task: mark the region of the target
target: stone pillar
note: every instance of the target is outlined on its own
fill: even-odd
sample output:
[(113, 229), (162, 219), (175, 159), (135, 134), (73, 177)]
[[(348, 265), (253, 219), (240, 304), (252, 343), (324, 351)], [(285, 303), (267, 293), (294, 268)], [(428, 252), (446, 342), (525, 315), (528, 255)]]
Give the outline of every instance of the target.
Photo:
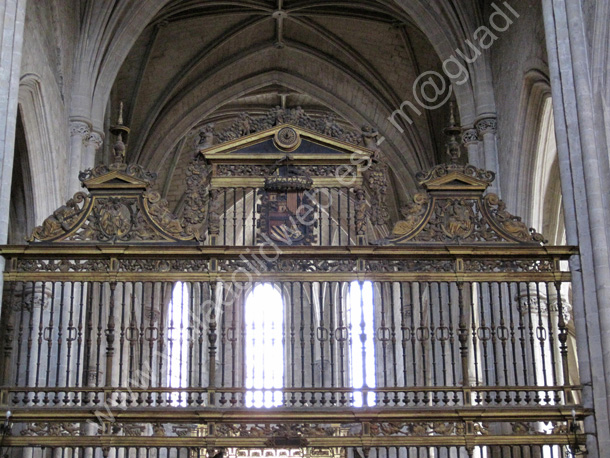
[(582, 405), (595, 410), (595, 415), (585, 419), (589, 457), (597, 457), (610, 447), (610, 272), (607, 224), (609, 217), (605, 202), (608, 186), (605, 180), (607, 159), (600, 155), (608, 155), (604, 132), (595, 132), (601, 113), (595, 113), (596, 99), (600, 96), (592, 91), (590, 55), (586, 35), (582, 0), (543, 0), (543, 13), (550, 73), (557, 143), (566, 226), (567, 244), (579, 245), (579, 254), (570, 260), (572, 275), (574, 320), (578, 347), (580, 378), (583, 389)]
[[(2, 35), (0, 41), (0, 98), (1, 102), (0, 107), (0, 244), (6, 244), (8, 235), (9, 212), (14, 151), (18, 98), (26, 4), (26, 0), (6, 0), (0, 4), (0, 23), (2, 27)], [(4, 271), (5, 262), (4, 258), (0, 257), (0, 272)], [(3, 288), (3, 280), (0, 275), (0, 292)]]
[[(484, 164), (484, 168), (493, 171), (497, 173), (499, 168), (496, 137), (497, 127), (497, 121), (495, 115), (491, 115), (478, 120), (475, 125), (479, 138), (483, 142), (484, 152), (483, 150)], [(498, 175), (496, 175), (496, 179), (489, 188), (489, 192), (490, 192), (500, 195), (500, 184)]]
[(81, 164), (86, 155), (86, 145), (91, 134), (91, 130), (90, 125), (86, 122), (78, 120), (79, 121), (71, 121), (70, 126), (70, 149), (68, 177), (67, 176), (68, 183), (67, 198), (71, 197), (76, 192), (79, 190), (80, 184), (78, 177), (81, 168)]

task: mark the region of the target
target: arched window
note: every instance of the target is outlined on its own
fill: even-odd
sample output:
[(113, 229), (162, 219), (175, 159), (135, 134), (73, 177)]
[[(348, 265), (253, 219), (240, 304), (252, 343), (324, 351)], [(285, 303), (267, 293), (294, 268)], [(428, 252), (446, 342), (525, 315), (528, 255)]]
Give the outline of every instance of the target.
[[(349, 308), (350, 326), (351, 382), (353, 388), (357, 389), (354, 393), (354, 407), (364, 406), (363, 389), (376, 387), (375, 366), (374, 335), (374, 323), (373, 286), (370, 281), (362, 282), (354, 281), (350, 283), (347, 303)], [(368, 393), (366, 397), (366, 406), (375, 406), (375, 393)]]
[[(172, 293), (172, 297), (168, 309), (168, 326), (167, 330), (168, 342), (168, 357), (167, 374), (168, 386), (171, 388), (184, 388), (188, 386), (188, 342), (189, 316), (188, 309), (189, 299), (188, 288), (181, 282), (177, 282), (174, 286)], [(186, 397), (185, 393), (181, 393), (173, 392), (171, 396), (173, 406), (186, 406)]]
[(283, 337), (284, 315), (284, 306), (281, 293), (270, 283), (256, 285), (247, 297), (245, 305), (245, 326), (246, 330), (245, 351), (245, 386), (247, 390), (245, 403), (247, 407), (272, 407), (282, 405), (282, 391), (284, 380), (284, 346)]

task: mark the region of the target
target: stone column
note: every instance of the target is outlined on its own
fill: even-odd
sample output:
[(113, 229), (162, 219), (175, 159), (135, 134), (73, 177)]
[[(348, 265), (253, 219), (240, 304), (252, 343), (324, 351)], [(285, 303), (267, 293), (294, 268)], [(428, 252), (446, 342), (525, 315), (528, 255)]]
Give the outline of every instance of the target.
[(96, 163), (96, 157), (97, 153), (103, 145), (103, 140), (104, 136), (100, 133), (92, 131), (87, 136), (84, 140), (85, 152), (82, 157), (81, 160), (80, 170), (83, 171), (94, 167)]
[(604, 132), (596, 132), (601, 113), (595, 113), (596, 99), (600, 96), (592, 91), (590, 54), (585, 31), (586, 22), (583, 17), (583, 2), (578, 0), (543, 0), (543, 13), (551, 80), (555, 125), (568, 244), (579, 245), (580, 254), (571, 258), (573, 302), (579, 361), (580, 378), (583, 389), (582, 403), (586, 408), (595, 408), (595, 415), (585, 419), (589, 457), (597, 457), (610, 447), (610, 267), (608, 255), (609, 247), (607, 231), (608, 211), (605, 205), (608, 184), (604, 182), (607, 172), (607, 149)]
[(78, 191), (80, 186), (78, 176), (81, 169), (81, 163), (86, 156), (86, 147), (91, 131), (90, 125), (86, 122), (78, 120), (70, 122), (70, 149), (68, 177), (67, 176), (68, 183), (67, 198), (71, 197), (74, 193)]
[[(0, 98), (1, 102), (0, 107), (0, 244), (6, 243), (8, 235), (9, 212), (13, 163), (20, 73), (26, 5), (26, 0), (6, 0), (0, 4), (0, 23), (2, 27), (2, 35), (0, 41)], [(5, 260), (0, 256), (0, 272), (4, 271)], [(3, 280), (0, 275), (0, 292), (3, 288)]]
[[(498, 163), (498, 158), (496, 137), (497, 127), (497, 121), (495, 115), (491, 115), (478, 120), (475, 125), (479, 138), (483, 143), (484, 150), (483, 154), (485, 165), (484, 163), (485, 169), (493, 171), (497, 173), (499, 168)], [(500, 195), (500, 184), (498, 175), (496, 175), (496, 179), (489, 188), (489, 192), (490, 192)]]
[(469, 128), (464, 130), (462, 134), (462, 142), (466, 149), (468, 156), (468, 163), (480, 168), (484, 166), (480, 153), (479, 148), (480, 144), (477, 130), (474, 128)]

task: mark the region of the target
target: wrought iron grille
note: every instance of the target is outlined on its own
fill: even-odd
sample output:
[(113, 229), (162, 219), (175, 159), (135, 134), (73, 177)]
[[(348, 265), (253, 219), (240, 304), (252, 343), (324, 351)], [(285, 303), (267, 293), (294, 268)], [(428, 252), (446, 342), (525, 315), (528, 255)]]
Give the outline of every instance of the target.
[[(389, 231), (387, 206), (380, 182), (384, 169), (352, 169), (353, 187), (343, 187), (324, 174), (345, 162), (348, 156), (300, 157), (296, 151), (292, 157), (247, 156), (245, 165), (236, 165), (233, 156), (210, 153), (197, 158), (189, 169), (183, 214), (176, 217), (152, 187), (153, 176), (140, 168), (118, 163), (82, 174), (88, 194), (79, 194), (35, 229), (30, 245), (0, 247), (6, 260), (0, 343), (2, 362), (1, 409), (11, 412), (1, 444), (15, 456), (109, 457), (259, 456), (263, 451), (290, 456), (363, 458), (567, 457), (581, 448), (580, 424), (590, 412), (581, 407), (570, 304), (570, 274), (565, 265), (577, 248), (545, 246), (541, 235), (529, 230), (494, 194), (483, 195), (494, 174), (454, 163), (437, 167), (418, 177), (425, 191), (415, 196)], [(311, 199), (316, 217), (311, 231), (289, 220), (300, 212), (295, 203), (310, 202), (302, 193), (330, 195), (334, 202), (324, 214), (321, 209), (324, 199)], [(272, 243), (262, 237), (286, 230), (294, 230), (292, 243)]]

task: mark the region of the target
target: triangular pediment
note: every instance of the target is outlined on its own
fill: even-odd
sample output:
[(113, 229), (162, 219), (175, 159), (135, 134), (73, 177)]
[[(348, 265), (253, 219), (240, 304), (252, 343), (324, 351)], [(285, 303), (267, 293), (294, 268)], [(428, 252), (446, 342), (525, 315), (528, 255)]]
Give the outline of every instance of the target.
[(126, 174), (120, 171), (116, 170), (115, 171), (111, 171), (103, 175), (89, 179), (84, 181), (83, 184), (88, 190), (110, 188), (117, 189), (146, 189), (148, 182)]
[(444, 176), (433, 178), (421, 184), (430, 191), (437, 190), (484, 191), (489, 185), (489, 183), (485, 181), (465, 174), (457, 171), (453, 171)]
[(354, 154), (364, 157), (369, 157), (373, 155), (373, 151), (358, 145), (351, 144), (307, 129), (289, 124), (282, 124), (269, 129), (199, 150), (201, 154), (207, 159), (213, 162), (225, 160), (242, 160), (255, 159), (259, 160), (272, 159), (276, 160), (283, 157), (287, 154), (296, 159), (331, 159), (340, 161), (350, 159)]

